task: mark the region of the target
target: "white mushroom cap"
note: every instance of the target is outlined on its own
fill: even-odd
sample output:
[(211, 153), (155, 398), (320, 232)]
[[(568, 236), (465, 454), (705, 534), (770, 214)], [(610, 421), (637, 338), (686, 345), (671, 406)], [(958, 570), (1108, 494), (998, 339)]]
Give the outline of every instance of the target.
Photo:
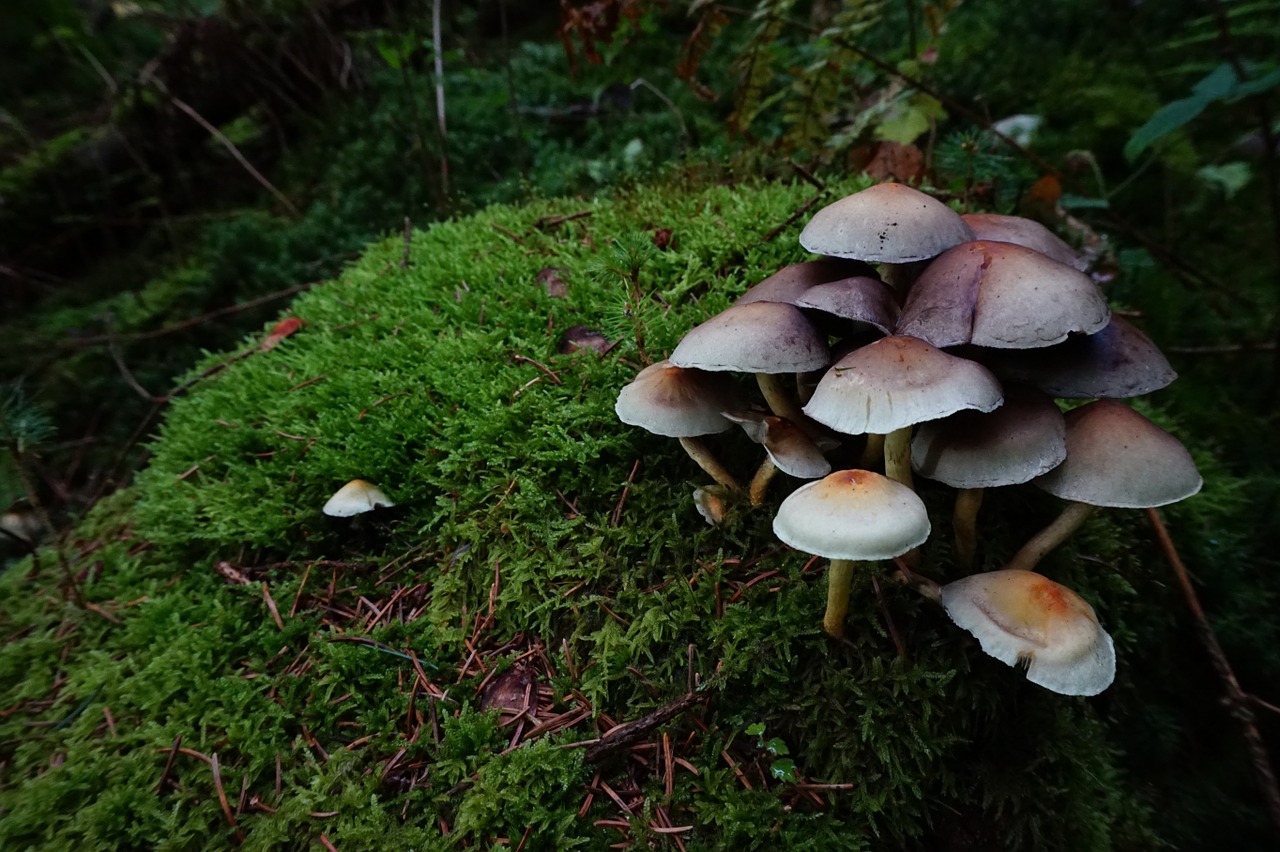
[(974, 239), (981, 241), (995, 241), (1012, 243), (1032, 249), (1059, 262), (1083, 271), (1088, 262), (1064, 241), (1042, 224), (1023, 217), (984, 213), (969, 213), (961, 217), (974, 233)]
[(620, 421), (666, 437), (692, 437), (723, 432), (732, 426), (720, 413), (739, 404), (737, 395), (728, 377), (675, 366), (664, 360), (644, 368), (631, 383), (621, 389), (614, 409)]
[(1198, 493), (1204, 483), (1188, 451), (1176, 438), (1121, 402), (1110, 400), (1099, 400), (1072, 410), (1065, 415), (1067, 458), (1061, 465), (1034, 481), (1037, 486), (1059, 498), (1096, 506), (1124, 508), (1152, 508), (1179, 501)]
[(942, 419), (922, 424), (913, 439), (911, 457), (913, 469), (922, 476), (956, 488), (970, 489), (1005, 486), (1024, 483), (1053, 469), (1067, 457), (1063, 416), (1050, 397), (1032, 389), (1014, 386), (1005, 388), (1005, 404), (990, 413), (963, 411)]
[(1068, 695), (1097, 695), (1114, 681), (1115, 655), (1112, 639), (1100, 625), (1092, 607), (1072, 590), (1031, 571), (1004, 570), (978, 574), (944, 585), (941, 590), (942, 604), (953, 621), (976, 637), (985, 653), (1011, 666), (1026, 664), (1029, 681), (1058, 693)]
[(824, 367), (830, 363), (830, 354), (824, 337), (795, 305), (768, 301), (759, 301), (731, 307), (689, 331), (673, 351), (669, 360), (673, 365), (712, 371), (731, 371), (772, 374), (804, 372)]
[(902, 184), (882, 183), (841, 199), (819, 210), (802, 231), (799, 240), (804, 248), (816, 254), (874, 262), (905, 263), (934, 257), (953, 246), (974, 239), (970, 230), (958, 214), (936, 199)]
[(322, 508), (323, 514), (334, 517), (349, 517), (371, 511), (379, 507), (394, 507), (393, 503), (380, 488), (364, 480), (356, 479), (349, 482), (332, 495)]
[(913, 286), (902, 311), (896, 332), (918, 337), (940, 348), (968, 343), (992, 348), (1019, 349), (1044, 347), (1064, 341), (1070, 333), (1094, 334), (1106, 325), (1111, 315), (1105, 296), (1089, 276), (1030, 249), (1010, 243), (978, 241), (954, 247), (930, 263)]
[(913, 337), (895, 336), (880, 339), (849, 354), (827, 371), (803, 412), (814, 420), (845, 434), (885, 434), (906, 426), (943, 417), (963, 409), (993, 410), (1001, 404), (1003, 398), (1000, 386), (992, 374), (979, 364), (946, 353)]
[(863, 561), (892, 558), (920, 545), (929, 537), (930, 523), (924, 504), (911, 488), (878, 474), (862, 470), (842, 470), (800, 487), (783, 501), (773, 522), (773, 529), (779, 539), (798, 550), (828, 558)]

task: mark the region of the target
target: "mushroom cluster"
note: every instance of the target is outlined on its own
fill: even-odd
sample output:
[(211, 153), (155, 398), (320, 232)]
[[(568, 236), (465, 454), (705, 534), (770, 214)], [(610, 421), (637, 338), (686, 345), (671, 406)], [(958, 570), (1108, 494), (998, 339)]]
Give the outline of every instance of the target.
[[(1115, 315), (1077, 253), (1042, 225), (1019, 217), (959, 213), (905, 184), (885, 183), (843, 198), (816, 213), (799, 236), (802, 247), (822, 258), (787, 266), (750, 289), (733, 306), (689, 331), (666, 360), (648, 367), (619, 394), (616, 410), (621, 421), (678, 439), (717, 485), (695, 491), (695, 504), (709, 522), (717, 523), (742, 487), (701, 438), (739, 426), (768, 453), (748, 488), (751, 505), (762, 506), (775, 471), (810, 480), (781, 502), (773, 524), (776, 535), (791, 547), (831, 559), (824, 630), (841, 638), (850, 587), (858, 564), (901, 556), (898, 578), (940, 603), (954, 622), (975, 635), (988, 655), (1025, 668), (1029, 680), (1064, 694), (1097, 694), (1114, 676), (1114, 651), (1092, 608), (1076, 593), (1033, 572), (1037, 563), (1100, 507), (1148, 508), (1196, 494), (1202, 482), (1189, 454), (1176, 439), (1119, 400), (1165, 387), (1176, 375), (1144, 333)], [(956, 565), (969, 567), (978, 551), (976, 520), (984, 489), (1032, 484), (1068, 502), (1058, 519), (1028, 541), (1001, 571), (981, 573), (941, 586), (916, 573), (916, 550), (930, 535), (929, 515), (914, 489), (913, 474), (957, 489), (952, 525)], [(827, 455), (841, 445), (843, 458), (861, 452), (857, 467), (833, 471)], [(760, 392), (755, 402), (728, 374), (751, 373)], [(1054, 399), (1094, 400), (1064, 413)]]

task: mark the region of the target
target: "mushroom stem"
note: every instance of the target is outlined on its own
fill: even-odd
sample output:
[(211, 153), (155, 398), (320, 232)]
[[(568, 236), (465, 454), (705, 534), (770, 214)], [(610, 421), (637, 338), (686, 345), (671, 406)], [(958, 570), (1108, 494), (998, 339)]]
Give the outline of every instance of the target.
[(823, 626), (826, 633), (836, 639), (842, 639), (845, 635), (844, 622), (848, 609), (848, 604), (853, 575), (857, 562), (851, 560), (833, 559), (830, 563), (827, 574), (828, 583), (827, 604), (823, 619)]
[(757, 470), (749, 485), (748, 492), (750, 502), (753, 507), (758, 507), (763, 504), (768, 487), (778, 470), (771, 458), (766, 456)]
[(884, 456), (885, 437), (883, 434), (867, 433), (866, 438), (866, 443), (861, 458), (861, 469), (872, 470), (877, 469)]
[(1015, 554), (1005, 568), (1032, 571), (1042, 558), (1059, 545), (1084, 523), (1096, 507), (1084, 503), (1071, 502), (1052, 523), (1035, 535)]
[(794, 393), (788, 389), (781, 374), (756, 373), (755, 378), (770, 410), (776, 415), (791, 421), (808, 433), (812, 428), (812, 422), (801, 410)]
[(966, 568), (972, 565), (976, 552), (976, 518), (984, 496), (984, 488), (966, 488), (958, 491), (953, 512), (953, 529), (956, 564)]
[(682, 437), (678, 440), (689, 456), (709, 475), (718, 483), (731, 492), (741, 492), (741, 486), (729, 471), (717, 460), (703, 441), (695, 437)]
[(885, 475), (890, 478), (899, 482), (914, 490), (911, 468), (911, 426), (906, 426), (892, 432), (885, 436), (884, 445)]

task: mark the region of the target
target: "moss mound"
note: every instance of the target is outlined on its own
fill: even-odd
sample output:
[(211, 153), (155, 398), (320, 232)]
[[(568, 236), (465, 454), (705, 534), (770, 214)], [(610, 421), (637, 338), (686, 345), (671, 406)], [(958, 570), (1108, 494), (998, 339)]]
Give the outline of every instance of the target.
[[(765, 186), (636, 192), (610, 202), (554, 202), (502, 208), (376, 245), (339, 279), (300, 298), (290, 312), (305, 324), (269, 350), (252, 340), (238, 356), (210, 355), (193, 394), (175, 404), (137, 487), (108, 501), (76, 534), (69, 557), (92, 606), (80, 610), (16, 571), (5, 577), (9, 642), (0, 658), (5, 708), (0, 833), (3, 848), (226, 848), (239, 837), (247, 849), (604, 848), (621, 840), (679, 849), (1151, 848), (1150, 812), (1127, 787), (1105, 713), (1133, 700), (1124, 662), (1119, 683), (1099, 700), (1066, 699), (1025, 683), (906, 590), (858, 582), (851, 605), (851, 639), (838, 645), (822, 634), (823, 564), (784, 549), (770, 532), (771, 511), (736, 507), (725, 529), (706, 527), (689, 497), (703, 478), (675, 444), (617, 423), (612, 402), (639, 367), (630, 336), (609, 353), (559, 351), (569, 326), (630, 329), (613, 240), (641, 241), (669, 227), (670, 243), (644, 260), (638, 281), (662, 297), (639, 315), (650, 351), (667, 352), (683, 332), (778, 266), (801, 259), (794, 224), (765, 240), (808, 199), (809, 187)], [(1076, 545), (1096, 559), (1085, 567), (1066, 549), (1046, 569), (1094, 602), (1124, 655), (1136, 655), (1135, 629), (1165, 620), (1145, 613), (1131, 586), (1151, 576), (1126, 519), (1097, 519)], [(1052, 499), (1023, 494), (989, 498), (983, 551), (991, 568), (1055, 510)], [(378, 483), (398, 505), (365, 521), (338, 521), (319, 514), (327, 495), (356, 476)], [(759, 450), (732, 434), (716, 444), (732, 469), (750, 471)], [(947, 575), (946, 535), (935, 535), (924, 564), (938, 577)], [(925, 485), (924, 494), (943, 532), (951, 494)], [(630, 740), (602, 733), (666, 707)]]

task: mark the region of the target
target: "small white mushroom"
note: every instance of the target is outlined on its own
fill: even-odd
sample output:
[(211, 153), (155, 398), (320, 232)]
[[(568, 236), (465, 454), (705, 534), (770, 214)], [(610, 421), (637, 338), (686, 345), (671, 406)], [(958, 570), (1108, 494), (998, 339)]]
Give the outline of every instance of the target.
[(379, 487), (361, 479), (356, 479), (349, 482), (331, 496), (322, 509), (323, 514), (334, 517), (350, 517), (368, 512), (380, 507), (390, 508), (395, 505)]

